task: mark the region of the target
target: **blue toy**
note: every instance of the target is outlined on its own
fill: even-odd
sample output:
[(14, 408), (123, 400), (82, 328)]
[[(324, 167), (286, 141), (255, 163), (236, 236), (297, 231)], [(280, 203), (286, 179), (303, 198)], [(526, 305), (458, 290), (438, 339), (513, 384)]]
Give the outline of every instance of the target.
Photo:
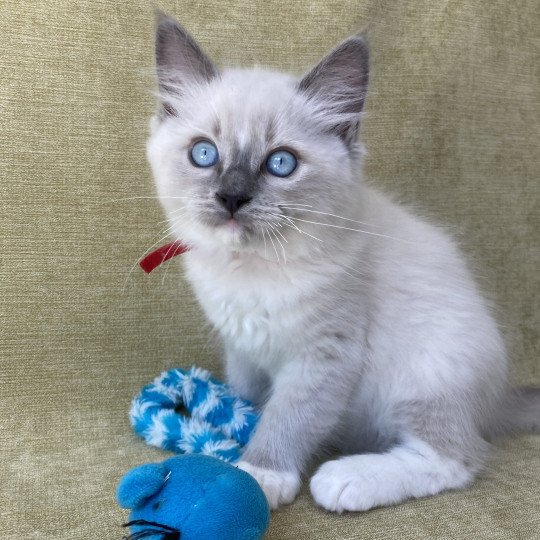
[(256, 425), (258, 414), (250, 403), (235, 396), (230, 388), (212, 377), (208, 371), (193, 366), (190, 370), (175, 369), (164, 372), (150, 384), (144, 387), (131, 403), (130, 418), (134, 430), (153, 446), (187, 455), (174, 457), (160, 464), (147, 464), (134, 468), (122, 478), (117, 491), (117, 499), (120, 506), (131, 509), (130, 520), (125, 526), (130, 528), (132, 533), (126, 540), (258, 540), (263, 537), (269, 523), (270, 515), (267, 500), (256, 480), (247, 473), (226, 462), (233, 462), (238, 460)]
[(177, 453), (197, 453), (217, 457), (225, 461), (235, 462), (240, 458), (243, 446), (247, 443), (258, 419), (258, 414), (250, 403), (235, 396), (228, 386), (211, 377), (210, 372), (193, 366), (190, 370), (174, 369), (164, 372), (142, 390), (133, 400), (130, 413), (130, 419), (135, 432), (142, 436), (148, 444)]
[(132, 534), (124, 540), (258, 540), (262, 538), (269, 524), (270, 514), (267, 501), (257, 482), (247, 473), (219, 459), (199, 454), (172, 457), (160, 464), (146, 464), (135, 468), (125, 475), (118, 486), (117, 500), (122, 507), (131, 509), (130, 522), (123, 526), (130, 527)]

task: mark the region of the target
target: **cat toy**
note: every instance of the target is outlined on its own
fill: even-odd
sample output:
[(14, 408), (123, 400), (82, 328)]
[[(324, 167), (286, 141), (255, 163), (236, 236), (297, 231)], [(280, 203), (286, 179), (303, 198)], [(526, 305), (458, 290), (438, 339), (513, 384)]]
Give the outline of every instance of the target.
[(268, 526), (270, 513), (266, 497), (255, 479), (232, 464), (238, 460), (257, 423), (258, 413), (250, 403), (236, 396), (229, 387), (211, 376), (210, 372), (194, 366), (188, 370), (174, 369), (164, 372), (143, 388), (132, 401), (129, 417), (134, 430), (149, 444), (173, 452), (184, 454), (167, 460), (161, 464), (145, 464), (131, 470), (120, 481), (117, 491), (117, 500), (120, 506), (131, 510), (128, 524), (132, 534), (124, 540), (208, 540), (218, 538), (222, 540), (261, 540)]
[(188, 370), (174, 369), (164, 372), (143, 388), (133, 400), (129, 416), (134, 431), (145, 439), (148, 444), (177, 453), (196, 453), (208, 455), (230, 462), (237, 461), (240, 457), (243, 446), (247, 443), (258, 419), (258, 414), (250, 403), (236, 396), (229, 387), (211, 376), (210, 372), (194, 366)]
[(258, 540), (262, 538), (269, 524), (270, 512), (265, 496), (254, 478), (244, 471), (216, 458), (198, 454), (191, 454), (172, 458), (161, 463), (147, 464), (134, 468), (123, 477), (118, 487), (117, 498), (120, 506), (131, 510), (128, 523), (123, 526), (131, 529), (131, 535), (123, 540)]

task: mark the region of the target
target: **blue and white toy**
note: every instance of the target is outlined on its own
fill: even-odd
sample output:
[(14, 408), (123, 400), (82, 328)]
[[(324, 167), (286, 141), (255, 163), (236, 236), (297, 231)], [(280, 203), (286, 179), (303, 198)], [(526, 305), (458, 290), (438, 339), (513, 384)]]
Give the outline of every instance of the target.
[(122, 507), (131, 509), (130, 522), (124, 525), (132, 530), (128, 540), (261, 540), (268, 526), (270, 514), (267, 501), (257, 482), (247, 473), (221, 460), (198, 454), (172, 457), (161, 464), (147, 464), (137, 467), (126, 474), (118, 485), (117, 500)]
[(132, 402), (130, 418), (134, 430), (153, 446), (186, 455), (171, 458), (160, 464), (147, 464), (134, 468), (121, 479), (117, 492), (117, 499), (120, 506), (131, 509), (130, 521), (124, 525), (132, 530), (128, 540), (261, 540), (269, 524), (270, 512), (266, 497), (255, 479), (247, 473), (229, 463), (238, 460), (257, 423), (258, 414), (251, 404), (234, 395), (230, 388), (212, 377), (208, 371), (193, 366), (190, 370), (174, 369), (163, 373), (142, 389)]
[(135, 432), (142, 436), (148, 444), (177, 453), (197, 453), (212, 456), (228, 462), (236, 462), (240, 457), (243, 446), (247, 443), (258, 419), (258, 414), (250, 403), (236, 396), (228, 386), (213, 378), (209, 372), (194, 366), (188, 370), (174, 369), (164, 372), (142, 390), (133, 400), (130, 413), (130, 419)]

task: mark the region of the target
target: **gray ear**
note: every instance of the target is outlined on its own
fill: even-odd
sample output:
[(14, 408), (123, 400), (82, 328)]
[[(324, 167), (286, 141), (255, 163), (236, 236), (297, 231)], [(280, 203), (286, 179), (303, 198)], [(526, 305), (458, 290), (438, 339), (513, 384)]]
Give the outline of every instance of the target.
[(299, 89), (314, 99), (322, 106), (328, 117), (330, 128), (349, 144), (356, 141), (360, 117), (367, 92), (369, 73), (369, 49), (366, 39), (361, 36), (353, 36), (344, 41), (319, 62), (299, 83)]
[(186, 30), (174, 19), (158, 11), (156, 17), (157, 26), (156, 33), (156, 64), (159, 88), (163, 101), (164, 110), (168, 114), (175, 114), (174, 110), (166, 98), (169, 94), (177, 95), (182, 93), (182, 87), (191, 83), (208, 81), (219, 74), (217, 69)]

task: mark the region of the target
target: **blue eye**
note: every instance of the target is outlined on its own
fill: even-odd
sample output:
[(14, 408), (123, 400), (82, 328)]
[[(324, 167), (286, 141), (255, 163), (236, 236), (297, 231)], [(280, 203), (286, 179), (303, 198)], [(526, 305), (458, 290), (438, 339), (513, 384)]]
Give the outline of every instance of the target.
[(202, 140), (195, 143), (191, 149), (190, 153), (193, 164), (199, 167), (211, 167), (217, 163), (219, 156), (217, 148), (214, 144), (206, 140)]
[(297, 168), (297, 159), (291, 152), (284, 150), (279, 150), (269, 155), (266, 162), (266, 168), (269, 173), (275, 176), (282, 177), (287, 177)]

